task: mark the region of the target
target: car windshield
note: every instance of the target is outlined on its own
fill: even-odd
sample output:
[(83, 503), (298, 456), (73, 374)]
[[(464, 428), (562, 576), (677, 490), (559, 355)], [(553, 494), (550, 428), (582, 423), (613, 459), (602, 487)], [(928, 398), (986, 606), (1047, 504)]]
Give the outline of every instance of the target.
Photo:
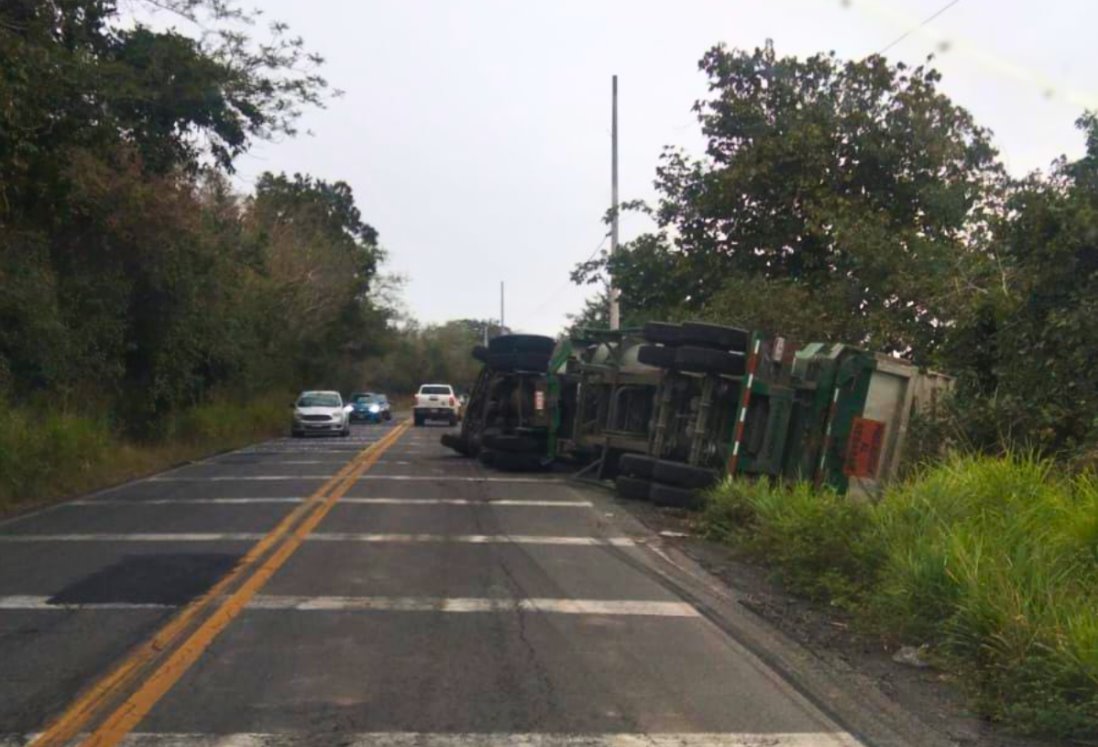
[(330, 393), (305, 393), (298, 398), (297, 407), (338, 407), (342, 404), (338, 394)]
[(352, 397), (350, 401), (356, 404), (369, 404), (378, 401), (378, 396), (371, 393), (356, 393), (350, 396)]
[(420, 393), (427, 395), (450, 395), (450, 386), (432, 385), (425, 385), (421, 387)]

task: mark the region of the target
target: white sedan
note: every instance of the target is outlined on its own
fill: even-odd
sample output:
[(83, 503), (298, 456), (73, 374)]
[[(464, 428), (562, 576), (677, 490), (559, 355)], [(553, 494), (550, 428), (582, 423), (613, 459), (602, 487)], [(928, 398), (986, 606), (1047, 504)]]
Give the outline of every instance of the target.
[(293, 406), (292, 435), (298, 437), (311, 433), (334, 433), (344, 437), (350, 434), (349, 411), (345, 406), (339, 393), (335, 391), (304, 391), (298, 397)]

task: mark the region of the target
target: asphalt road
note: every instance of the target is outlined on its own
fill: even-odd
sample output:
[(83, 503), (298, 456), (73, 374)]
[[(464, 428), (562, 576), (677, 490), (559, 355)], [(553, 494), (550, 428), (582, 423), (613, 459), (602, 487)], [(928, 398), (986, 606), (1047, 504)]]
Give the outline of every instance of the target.
[(555, 477), (492, 472), (439, 446), (440, 429), (357, 425), (350, 439), (277, 440), (217, 457), (0, 524), (0, 745), (63, 743), (177, 745), (640, 745), (692, 747), (715, 745), (827, 746), (860, 744), (742, 643), (719, 618), (671, 582), (675, 574), (655, 538), (630, 519), (609, 494)]

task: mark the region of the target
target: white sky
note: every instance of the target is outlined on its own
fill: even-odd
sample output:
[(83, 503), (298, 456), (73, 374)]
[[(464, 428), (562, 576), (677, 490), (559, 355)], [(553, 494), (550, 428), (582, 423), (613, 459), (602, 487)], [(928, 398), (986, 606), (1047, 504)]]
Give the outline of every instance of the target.
[[(411, 313), (425, 323), (465, 317), (498, 317), (498, 283), (507, 282), (507, 325), (526, 331), (555, 334), (591, 291), (568, 283), (570, 268), (590, 255), (606, 233), (600, 219), (609, 205), (610, 75), (619, 74), (621, 199), (651, 198), (654, 171), (662, 146), (673, 143), (699, 153), (702, 144), (690, 105), (705, 94), (705, 81), (696, 61), (715, 42), (750, 49), (772, 38), (779, 54), (805, 55), (833, 49), (845, 60), (876, 52), (946, 4), (949, 0), (541, 0), (309, 0), (261, 0), (266, 16), (285, 21), (328, 61), (323, 72), (333, 86), (347, 93), (323, 110), (308, 112), (300, 125), (315, 135), (260, 145), (238, 162), (241, 189), (264, 170), (306, 173), (351, 184), (365, 219), (377, 228), (390, 257), (385, 270), (408, 276), (404, 299)], [(940, 87), (993, 132), (1004, 161), (1015, 175), (1043, 167), (1060, 154), (1080, 155), (1084, 141), (1072, 124), (1085, 108), (1098, 108), (1098, 46), (1091, 37), (1098, 24), (1096, 0), (962, 0), (887, 52), (889, 58), (917, 62), (946, 42), (935, 63), (944, 76)], [(648, 227), (639, 218), (623, 221), (623, 241)]]

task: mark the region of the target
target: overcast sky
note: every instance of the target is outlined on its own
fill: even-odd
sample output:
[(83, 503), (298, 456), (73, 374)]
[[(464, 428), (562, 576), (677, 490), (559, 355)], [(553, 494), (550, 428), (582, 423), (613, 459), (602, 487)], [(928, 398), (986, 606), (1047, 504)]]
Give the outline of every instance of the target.
[[(674, 144), (699, 152), (702, 145), (690, 106), (706, 89), (696, 61), (714, 43), (750, 49), (773, 38), (777, 53), (802, 55), (833, 49), (844, 59), (877, 52), (948, 4), (948, 0), (605, 0), (413, 0), (261, 0), (266, 16), (284, 20), (328, 61), (323, 74), (346, 95), (306, 115), (301, 125), (315, 134), (258, 146), (238, 162), (242, 190), (263, 170), (299, 172), (350, 183), (366, 220), (376, 227), (389, 254), (386, 270), (407, 276), (404, 299), (410, 313), (425, 323), (465, 317), (499, 317), (498, 281), (507, 282), (506, 323), (524, 331), (556, 333), (592, 290), (569, 285), (569, 269), (592, 254), (606, 233), (600, 221), (610, 201), (610, 76), (620, 75), (621, 199), (651, 198), (654, 168), (663, 145)], [(1016, 174), (1044, 167), (1059, 154), (1080, 155), (1083, 140), (1072, 124), (1084, 108), (1098, 108), (1098, 47), (1091, 36), (1098, 23), (1096, 0), (961, 0), (888, 50), (887, 56), (915, 63), (935, 51), (944, 91), (992, 131), (1006, 165)], [(623, 241), (647, 228), (635, 217), (623, 223)]]

